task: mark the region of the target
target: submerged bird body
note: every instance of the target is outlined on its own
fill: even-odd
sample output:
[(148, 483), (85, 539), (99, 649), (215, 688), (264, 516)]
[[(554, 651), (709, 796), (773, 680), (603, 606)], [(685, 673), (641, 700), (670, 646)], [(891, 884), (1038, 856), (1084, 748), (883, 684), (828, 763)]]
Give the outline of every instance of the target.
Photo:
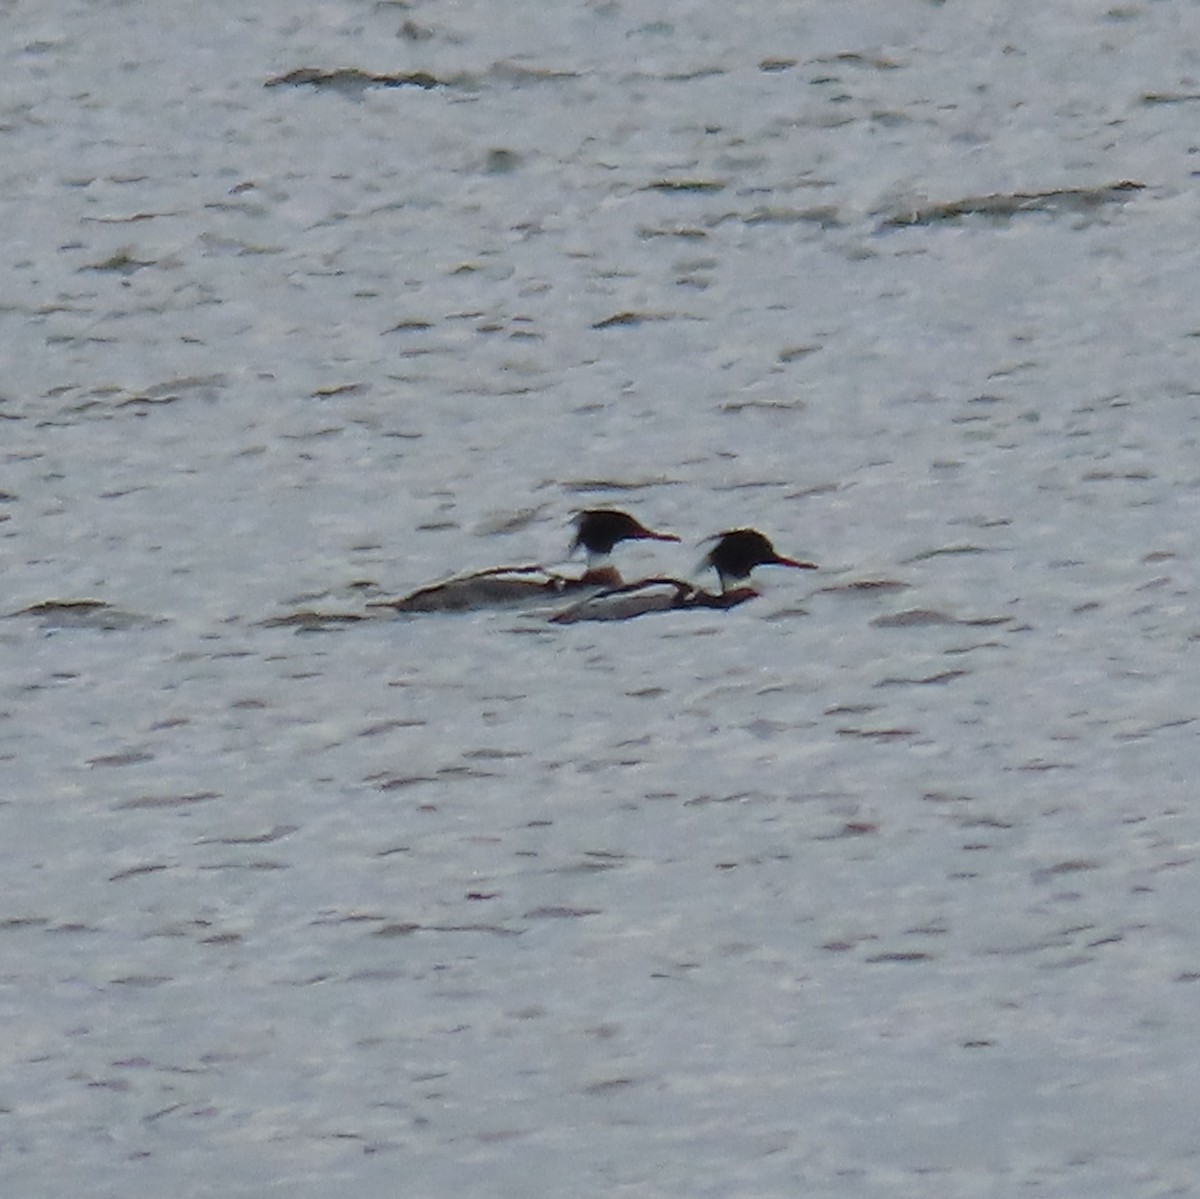
[(671, 578), (654, 578), (602, 590), (579, 600), (551, 617), (552, 622), (561, 624), (626, 620), (651, 613), (701, 608), (722, 610), (734, 607), (757, 595), (754, 589), (748, 587), (713, 593), (685, 581)]
[(759, 592), (748, 583), (753, 568), (763, 565), (778, 565), (801, 569), (816, 569), (816, 564), (786, 557), (777, 553), (768, 538), (754, 529), (736, 529), (717, 535), (714, 546), (705, 557), (704, 564), (717, 572), (721, 590), (714, 593), (680, 579), (655, 578), (603, 590), (581, 600), (550, 618), (556, 623), (623, 620), (655, 612), (697, 609), (728, 610), (756, 597)]
[(534, 565), (492, 568), (456, 576), (420, 588), (396, 600), (378, 601), (371, 606), (387, 608), (398, 613), (457, 612), (519, 605), (587, 594), (624, 585), (620, 574), (607, 560), (615, 546), (623, 541), (636, 540), (679, 541), (676, 535), (649, 530), (629, 514), (614, 509), (589, 509), (576, 516), (576, 532), (570, 548), (571, 554), (581, 548), (587, 553), (587, 565), (582, 574), (576, 575)]
[(398, 599), (374, 602), (371, 606), (388, 608), (399, 613), (452, 612), (517, 605), (539, 597), (569, 594), (572, 588), (582, 585), (582, 579), (575, 580), (535, 565), (495, 568), (454, 577), (419, 588)]

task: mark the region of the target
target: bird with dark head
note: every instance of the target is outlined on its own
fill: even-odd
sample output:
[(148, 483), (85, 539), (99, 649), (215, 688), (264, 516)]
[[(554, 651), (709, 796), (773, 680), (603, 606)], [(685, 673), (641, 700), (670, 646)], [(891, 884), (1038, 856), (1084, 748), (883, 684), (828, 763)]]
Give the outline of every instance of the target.
[(402, 613), (471, 611), (539, 602), (560, 597), (586, 595), (602, 589), (621, 586), (623, 581), (617, 569), (606, 561), (616, 545), (629, 540), (679, 541), (677, 535), (651, 530), (625, 512), (613, 509), (586, 509), (575, 516), (575, 534), (569, 552), (582, 548), (588, 556), (584, 572), (549, 570), (539, 565), (495, 567), (458, 575), (421, 587), (398, 599), (373, 602), (370, 606)]
[(717, 573), (722, 593), (729, 592), (730, 584), (745, 585), (755, 567), (766, 565), (775, 565), (801, 569), (817, 569), (817, 564), (780, 555), (766, 536), (752, 527), (726, 531), (716, 536), (714, 545), (704, 559), (704, 564), (713, 568)]
[(703, 609), (728, 610), (754, 598), (758, 593), (749, 582), (751, 573), (757, 566), (776, 565), (802, 569), (817, 569), (816, 564), (787, 557), (778, 553), (768, 538), (755, 529), (737, 529), (718, 534), (703, 563), (717, 571), (721, 589), (715, 594), (684, 580), (666, 577), (650, 578), (636, 583), (608, 588), (581, 600), (551, 617), (554, 623), (567, 624), (585, 621), (605, 621), (624, 620), (654, 612)]
[(619, 542), (634, 540), (649, 540), (679, 542), (679, 537), (673, 534), (654, 531), (647, 528), (629, 514), (616, 509), (588, 509), (579, 512), (575, 518), (576, 533), (570, 549), (572, 553), (581, 548), (585, 550), (590, 559), (607, 557)]

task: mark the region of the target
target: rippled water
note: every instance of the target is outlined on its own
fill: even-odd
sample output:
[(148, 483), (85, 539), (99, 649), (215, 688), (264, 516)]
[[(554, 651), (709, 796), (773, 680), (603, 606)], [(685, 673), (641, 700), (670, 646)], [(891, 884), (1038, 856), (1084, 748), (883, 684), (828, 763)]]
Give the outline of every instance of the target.
[[(5, 296), (0, 313), (0, 547), (8, 617), (0, 625), (0, 1021), (0, 1171), (11, 1194), (180, 1195), (633, 1195), (1188, 1194), (1196, 1188), (1196, 777), (1197, 346), (1195, 5), (849, 3), (825, 5), (331, 3), (7, 5), (0, 133)], [(710, 532), (745, 523), (822, 571), (763, 573), (764, 597), (736, 609), (557, 627), (535, 611), (423, 616), (302, 631), (267, 623), (299, 608), (351, 612), (456, 569), (561, 558), (572, 509), (620, 505), (686, 543), (622, 547), (625, 574), (691, 573)]]

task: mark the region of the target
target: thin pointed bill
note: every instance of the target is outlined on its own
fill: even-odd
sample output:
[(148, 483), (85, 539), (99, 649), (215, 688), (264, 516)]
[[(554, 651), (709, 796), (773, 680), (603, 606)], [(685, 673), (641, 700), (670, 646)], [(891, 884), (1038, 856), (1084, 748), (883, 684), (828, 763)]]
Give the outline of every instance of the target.
[(642, 540), (652, 540), (677, 543), (681, 541), (680, 537), (672, 533), (661, 532), (647, 529), (643, 526), (635, 539)]
[(806, 561), (797, 560), (777, 554), (765, 564), (768, 565), (777, 565), (801, 569), (819, 569), (818, 564)]

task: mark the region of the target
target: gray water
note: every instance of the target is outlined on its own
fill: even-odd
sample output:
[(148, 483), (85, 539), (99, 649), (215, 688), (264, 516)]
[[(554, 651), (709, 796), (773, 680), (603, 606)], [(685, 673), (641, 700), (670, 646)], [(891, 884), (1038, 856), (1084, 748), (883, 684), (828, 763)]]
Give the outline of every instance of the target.
[[(0, 622), (0, 1175), (9, 1196), (521, 1196), (1173, 1195), (1198, 1190), (1196, 777), (1197, 347), (1197, 4), (1130, 4), (380, 4), (330, 3), (11, 3), (2, 10), (0, 537), (7, 619)], [(762, 573), (764, 596), (738, 609), (560, 628), (535, 611), (428, 616), (304, 633), (263, 623), (302, 607), (351, 612), (456, 569), (561, 558), (573, 508), (619, 505), (686, 542), (625, 548), (626, 575), (692, 572), (712, 531), (753, 524), (822, 571)], [(298, 68), (362, 73), (265, 87)], [(432, 87), (372, 82), (420, 71)]]

